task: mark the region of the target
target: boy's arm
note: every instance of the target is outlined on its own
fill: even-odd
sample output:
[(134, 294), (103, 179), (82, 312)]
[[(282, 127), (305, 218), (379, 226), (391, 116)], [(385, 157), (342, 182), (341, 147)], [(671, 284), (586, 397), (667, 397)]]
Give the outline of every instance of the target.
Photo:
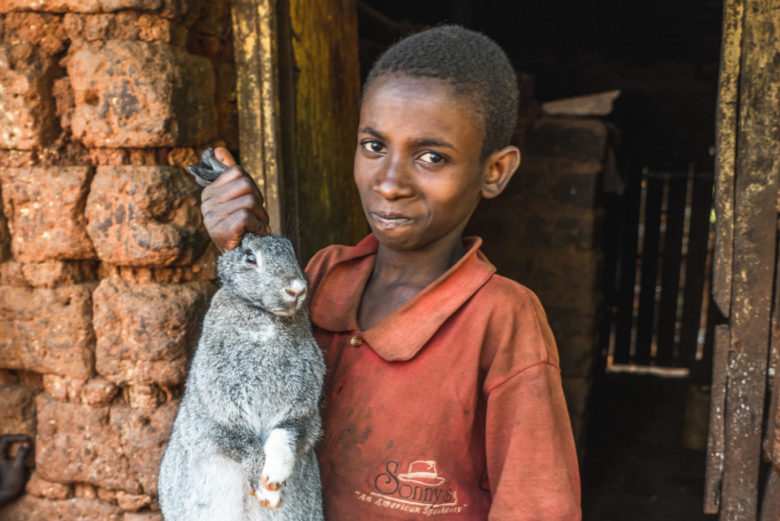
[(545, 361), (523, 369), (490, 391), (487, 398), (486, 439), (487, 470), (492, 496), (492, 504), (489, 516), (489, 521), (514, 520), (577, 521), (581, 519), (580, 500), (580, 486), (576, 452), (561, 385), (560, 372), (556, 366)]

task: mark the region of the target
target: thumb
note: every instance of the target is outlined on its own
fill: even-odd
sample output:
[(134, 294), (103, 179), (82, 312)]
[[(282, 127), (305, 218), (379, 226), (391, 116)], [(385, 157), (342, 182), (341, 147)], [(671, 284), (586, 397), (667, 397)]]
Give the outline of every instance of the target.
[(237, 164), (235, 160), (232, 155), (227, 148), (223, 147), (216, 147), (214, 150), (215, 157), (223, 164), (228, 167), (235, 166)]

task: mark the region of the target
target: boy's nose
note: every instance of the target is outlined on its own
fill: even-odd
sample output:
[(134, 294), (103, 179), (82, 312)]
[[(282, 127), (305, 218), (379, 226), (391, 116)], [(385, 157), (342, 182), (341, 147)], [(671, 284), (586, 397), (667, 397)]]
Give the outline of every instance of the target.
[(406, 173), (402, 164), (397, 160), (391, 162), (388, 167), (380, 172), (374, 188), (380, 195), (386, 199), (391, 200), (404, 197), (408, 197), (412, 195), (413, 191), (409, 178), (408, 173)]

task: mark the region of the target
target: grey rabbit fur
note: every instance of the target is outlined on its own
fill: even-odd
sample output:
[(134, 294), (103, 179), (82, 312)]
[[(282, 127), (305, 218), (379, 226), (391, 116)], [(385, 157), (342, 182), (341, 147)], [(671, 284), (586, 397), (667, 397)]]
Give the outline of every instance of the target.
[(320, 478), (314, 447), (320, 435), (321, 421), (319, 409), (325, 368), (321, 351), (313, 336), (305, 304), (306, 284), (289, 240), (275, 236), (262, 236), (246, 233), (240, 246), (221, 255), (218, 260), (218, 273), (222, 286), (214, 295), (204, 320), (203, 331), (191, 365), (184, 393), (159, 473), (159, 502), (165, 521), (230, 521), (273, 520), (318, 521), (323, 519)]

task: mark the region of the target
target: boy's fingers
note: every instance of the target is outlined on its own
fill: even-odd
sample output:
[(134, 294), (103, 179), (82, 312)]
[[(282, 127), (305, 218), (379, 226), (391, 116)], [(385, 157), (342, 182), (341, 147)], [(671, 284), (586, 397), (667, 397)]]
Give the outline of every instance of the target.
[(214, 155), (220, 162), (229, 167), (236, 166), (236, 162), (232, 155), (227, 148), (223, 147), (216, 147), (214, 150)]

